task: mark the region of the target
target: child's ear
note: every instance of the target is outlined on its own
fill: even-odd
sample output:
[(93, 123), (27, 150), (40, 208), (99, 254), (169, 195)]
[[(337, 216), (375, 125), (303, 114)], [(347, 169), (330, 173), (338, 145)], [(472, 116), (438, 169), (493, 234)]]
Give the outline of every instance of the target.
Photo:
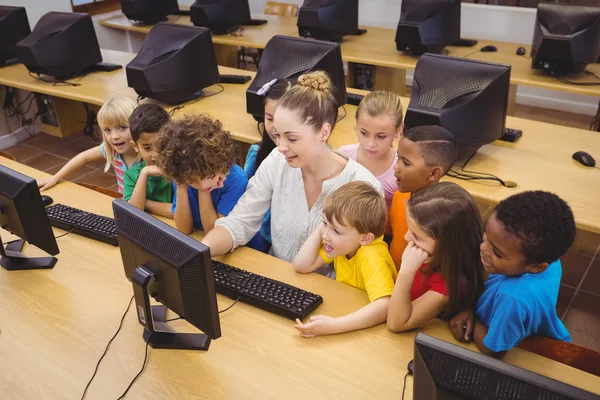
[(539, 263), (535, 264), (531, 264), (527, 266), (527, 272), (532, 273), (541, 273), (545, 271), (548, 268), (549, 264), (547, 263)]
[(136, 153), (140, 151), (139, 150), (136, 144), (133, 140), (130, 140), (130, 143), (133, 148), (136, 152)]
[(404, 123), (400, 123), (402, 124), (397, 128), (395, 136), (396, 141), (397, 140), (402, 136), (404, 129)]
[(443, 168), (440, 166), (435, 166), (431, 171), (429, 176), (429, 180), (436, 182), (440, 180), (444, 175)]
[(374, 234), (369, 232), (369, 233), (362, 235), (360, 241), (360, 245), (363, 246), (370, 244), (375, 238)]

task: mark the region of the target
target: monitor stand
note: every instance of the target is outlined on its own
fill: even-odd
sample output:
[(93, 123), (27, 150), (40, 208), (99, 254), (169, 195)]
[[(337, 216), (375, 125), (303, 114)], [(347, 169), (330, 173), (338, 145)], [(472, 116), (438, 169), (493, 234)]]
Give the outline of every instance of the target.
[[(144, 326), (143, 339), (152, 347), (158, 349), (208, 350), (211, 340), (206, 334), (182, 333), (177, 333), (165, 323), (166, 308), (158, 307), (152, 307), (150, 301), (150, 293), (149, 288), (155, 281), (155, 275), (151, 270), (144, 266), (139, 266), (135, 271), (132, 280), (138, 321)], [(155, 315), (155, 311), (158, 311), (159, 315)]]
[[(57, 261), (56, 257), (28, 257), (21, 252), (25, 241), (23, 239), (8, 242), (5, 249), (3, 245), (0, 245), (0, 266), (9, 271), (21, 270), (44, 269), (50, 269), (54, 267)], [(2, 243), (0, 237), (0, 244)]]

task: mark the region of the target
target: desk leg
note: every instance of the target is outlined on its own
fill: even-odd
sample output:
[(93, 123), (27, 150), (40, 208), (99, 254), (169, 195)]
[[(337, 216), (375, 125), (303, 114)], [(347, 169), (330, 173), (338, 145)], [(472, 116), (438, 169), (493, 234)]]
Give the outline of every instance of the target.
[(374, 90), (386, 90), (394, 92), (401, 96), (406, 96), (406, 71), (401, 69), (391, 68), (387, 67), (375, 66), (375, 75)]
[(239, 155), (240, 164), (242, 167), (244, 166), (247, 154), (251, 145), (250, 143), (249, 143), (238, 141)]
[(238, 48), (235, 46), (219, 44), (214, 44), (215, 53), (218, 65), (230, 67), (234, 68), (238, 68)]
[(507, 111), (507, 115), (512, 116), (514, 115), (516, 105), (517, 89), (517, 85), (513, 84), (511, 84), (509, 90), (509, 94)]

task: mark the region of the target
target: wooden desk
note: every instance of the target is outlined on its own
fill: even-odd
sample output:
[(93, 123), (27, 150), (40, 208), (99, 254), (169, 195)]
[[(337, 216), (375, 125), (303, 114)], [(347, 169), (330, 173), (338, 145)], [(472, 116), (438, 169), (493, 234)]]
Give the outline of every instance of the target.
[[(349, 399), (400, 398), (407, 362), (413, 358), (413, 340), (416, 332), (393, 334), (382, 325), (366, 330), (340, 335), (307, 339), (301, 339), (290, 321), (239, 302), (230, 310), (220, 316), (223, 337), (212, 342), (209, 352), (155, 350), (150, 348), (146, 370), (129, 392), (127, 399), (269, 399), (344, 398)], [(1, 321), (0, 384), (9, 398), (36, 399), (70, 399), (79, 398), (107, 342), (114, 333), (132, 293), (132, 285), (125, 278), (118, 248), (73, 234), (57, 239), (61, 252), (54, 270), (8, 272), (0, 268), (0, 299)], [(322, 294), (325, 302), (318, 308), (319, 312), (337, 317), (368, 303), (366, 293), (316, 274), (298, 275), (289, 264), (246, 248), (241, 248), (221, 260), (245, 269)], [(145, 345), (141, 337), (142, 329), (130, 309), (121, 331), (110, 348), (87, 395), (87, 399), (114, 399), (120, 395), (141, 367), (144, 356)], [(600, 394), (600, 378), (515, 348), (507, 355), (508, 362), (584, 389)], [(47, 192), (55, 201), (112, 217), (111, 198), (64, 181)], [(422, 332), (453, 342), (445, 323), (436, 319)], [(38, 179), (48, 175), (12, 161), (0, 159), (2, 164)], [(178, 330), (195, 332), (185, 321), (171, 323)], [(219, 308), (223, 309), (232, 303), (231, 299), (218, 296)], [(407, 399), (412, 398), (412, 378), (408, 378)], [(26, 246), (25, 253), (32, 255), (40, 253), (30, 246)], [(201, 232), (191, 235), (200, 239)], [(4, 241), (9, 236), (2, 231)]]
[[(239, 31), (235, 34), (219, 35), (213, 35), (212, 38), (219, 65), (224, 65), (232, 67), (237, 67), (237, 48), (240, 46), (263, 49), (268, 41), (274, 36), (278, 34), (292, 36), (297, 36), (296, 17), (282, 17), (270, 15), (253, 13), (251, 18), (268, 20), (267, 24), (257, 26), (243, 26), (241, 31)], [(120, 15), (100, 21), (102, 26), (143, 34), (147, 34), (154, 25), (141, 25), (133, 23), (123, 15)], [(193, 26), (189, 16), (178, 16), (170, 15), (166, 22), (170, 23)]]
[[(383, 89), (392, 90), (401, 95), (406, 93), (405, 89), (406, 69), (415, 69), (418, 58), (396, 50), (395, 37), (395, 29), (362, 26), (368, 30), (366, 34), (358, 36), (346, 35), (341, 43), (342, 57), (344, 61), (373, 65), (377, 67), (375, 73), (375, 89)], [(591, 96), (600, 97), (600, 86), (580, 86), (563, 83), (538, 70), (532, 70), (529, 55), (531, 46), (514, 43), (481, 40), (475, 47), (462, 47), (448, 46), (443, 54), (458, 57), (464, 57), (487, 45), (495, 45), (499, 52), (489, 53), (478, 52), (469, 56), (469, 58), (484, 61), (512, 65), (511, 80), (511, 115), (516, 95), (516, 84)], [(269, 39), (276, 34), (298, 36), (296, 22), (296, 17), (257, 15), (256, 18), (269, 19), (269, 23), (262, 27), (247, 27), (242, 37), (236, 37), (231, 35), (213, 36), (213, 42), (220, 45), (241, 46), (264, 48)], [(147, 33), (152, 26), (137, 26), (128, 21), (124, 16), (117, 16), (101, 21), (102, 26), (142, 33)], [(188, 17), (169, 16), (169, 22), (184, 24), (191, 24)], [(568, 78), (576, 82), (593, 81), (594, 77), (589, 75)], [(596, 63), (588, 66), (588, 70), (600, 75), (600, 64)], [(517, 47), (526, 47), (526, 56), (516, 56)], [(221, 58), (220, 64), (234, 66), (230, 63), (225, 64)]]

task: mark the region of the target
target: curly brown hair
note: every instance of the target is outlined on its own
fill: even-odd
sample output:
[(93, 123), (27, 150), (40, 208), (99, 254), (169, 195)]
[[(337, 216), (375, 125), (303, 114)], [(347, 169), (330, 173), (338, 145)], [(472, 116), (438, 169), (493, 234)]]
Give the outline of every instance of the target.
[(226, 174), (235, 163), (237, 154), (235, 142), (230, 132), (223, 129), (222, 123), (205, 115), (186, 115), (181, 118), (171, 120), (161, 128), (159, 136), (155, 143), (157, 153), (157, 166), (170, 178), (176, 182), (191, 184), (196, 178), (205, 179), (211, 178), (220, 173)]

